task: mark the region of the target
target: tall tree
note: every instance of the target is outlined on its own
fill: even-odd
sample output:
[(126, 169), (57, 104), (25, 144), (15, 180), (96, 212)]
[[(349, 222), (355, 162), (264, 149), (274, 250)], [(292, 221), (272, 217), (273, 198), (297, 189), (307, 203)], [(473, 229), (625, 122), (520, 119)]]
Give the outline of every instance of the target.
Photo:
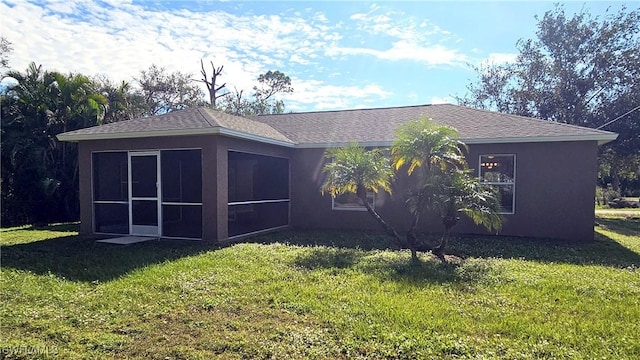
[(156, 115), (203, 104), (204, 93), (199, 87), (193, 84), (192, 75), (177, 71), (172, 73), (168, 73), (165, 68), (153, 64), (146, 70), (142, 70), (136, 80), (139, 87), (139, 94), (143, 99), (145, 106), (144, 115)]
[(270, 70), (265, 73), (258, 76), (259, 85), (254, 87), (254, 96), (255, 100), (254, 102), (255, 112), (259, 114), (272, 113), (282, 113), (284, 110), (284, 104), (282, 100), (272, 99), (273, 96), (280, 93), (292, 93), (293, 89), (290, 77), (279, 71), (272, 71)]
[(254, 87), (256, 97), (266, 101), (274, 95), (281, 93), (292, 93), (293, 89), (290, 77), (279, 71), (272, 71), (270, 70), (265, 73), (258, 76), (259, 86)]
[(281, 71), (270, 71), (266, 73), (259, 75), (258, 80), (259, 84), (254, 87), (253, 100), (249, 100), (249, 98), (244, 92), (244, 90), (232, 92), (223, 99), (222, 108), (226, 111), (233, 114), (240, 115), (280, 114), (284, 112), (285, 105), (282, 100), (273, 98), (275, 95), (281, 93), (292, 93), (293, 89), (290, 78)]
[(201, 58), (201, 70), (202, 78), (200, 81), (204, 83), (207, 88), (209, 95), (209, 99), (210, 105), (214, 108), (216, 108), (216, 100), (222, 97), (229, 95), (229, 92), (222, 92), (226, 86), (226, 82), (220, 85), (216, 84), (218, 79), (222, 74), (224, 66), (215, 67), (214, 63), (210, 61), (212, 71), (210, 79), (204, 67), (203, 61)]
[(244, 90), (239, 90), (234, 86), (234, 91), (229, 93), (222, 100), (221, 108), (226, 112), (231, 114), (240, 116), (245, 115), (255, 115), (252, 105), (251, 101), (247, 97), (244, 92)]
[(11, 71), (7, 75), (15, 79), (15, 84), (8, 86), (2, 97), (2, 117), (1, 122), (2, 140), (2, 218), (4, 224), (14, 223), (58, 221), (76, 219), (78, 214), (77, 174), (78, 170), (77, 150), (76, 145), (58, 142), (55, 135), (65, 131), (69, 131), (97, 124), (101, 118), (103, 106), (107, 101), (97, 92), (95, 84), (82, 74), (64, 74), (46, 71), (32, 62), (24, 73)]
[(123, 81), (120, 83), (115, 83), (109, 78), (102, 76), (97, 76), (92, 79), (96, 84), (100, 93), (106, 98), (106, 103), (104, 106), (102, 123), (106, 124), (119, 121), (128, 120), (143, 116), (145, 112), (145, 105), (142, 97), (132, 87), (131, 83)]
[(616, 187), (621, 169), (617, 164), (633, 163), (640, 154), (640, 139), (637, 135), (640, 131), (640, 47), (640, 8), (629, 12), (623, 5), (617, 13), (608, 13), (602, 18), (592, 16), (584, 10), (569, 17), (561, 5), (556, 5), (555, 9), (546, 12), (538, 21), (536, 39), (521, 40), (517, 42), (518, 56), (514, 63), (485, 65), (477, 68), (479, 79), (468, 85), (468, 93), (463, 97), (458, 97), (458, 102), (464, 105), (550, 120), (565, 123), (609, 130), (620, 133), (619, 139), (601, 148), (601, 153), (608, 153), (608, 159), (616, 159), (608, 164)]

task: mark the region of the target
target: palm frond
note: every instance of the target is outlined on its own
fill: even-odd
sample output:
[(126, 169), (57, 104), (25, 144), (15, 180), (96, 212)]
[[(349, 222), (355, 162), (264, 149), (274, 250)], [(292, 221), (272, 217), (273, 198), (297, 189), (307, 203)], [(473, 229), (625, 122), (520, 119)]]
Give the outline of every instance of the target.
[(354, 143), (346, 147), (329, 149), (325, 153), (325, 157), (328, 161), (323, 168), (325, 179), (321, 188), (322, 193), (328, 193), (335, 197), (335, 196), (345, 193), (356, 193), (358, 189), (362, 187), (367, 190), (377, 193), (382, 190), (391, 194), (394, 173), (389, 162), (381, 149), (374, 149), (368, 150)]
[(430, 172), (432, 167), (444, 169), (456, 167), (466, 167), (466, 162), (463, 151), (466, 147), (458, 138), (457, 130), (451, 127), (436, 124), (430, 119), (424, 116), (417, 120), (407, 122), (399, 127), (391, 150), (392, 164), (397, 171), (408, 164), (407, 173), (411, 176), (416, 169), (423, 168), (425, 173)]

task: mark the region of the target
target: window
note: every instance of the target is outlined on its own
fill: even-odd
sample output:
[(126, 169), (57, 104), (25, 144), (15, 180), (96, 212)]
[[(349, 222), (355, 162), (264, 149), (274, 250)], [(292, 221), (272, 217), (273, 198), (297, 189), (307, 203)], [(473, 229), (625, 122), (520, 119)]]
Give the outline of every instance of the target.
[[(362, 201), (355, 193), (346, 193), (335, 197), (336, 198), (332, 198), (332, 209), (335, 210), (368, 211), (367, 210)], [(373, 207), (375, 203), (375, 194), (371, 191), (367, 191), (367, 199), (370, 205)]]
[(231, 237), (289, 225), (289, 159), (232, 151), (228, 151), (228, 230)]
[(515, 214), (515, 155), (512, 154), (508, 155), (480, 155), (479, 179), (481, 183), (493, 186), (497, 188), (500, 195), (502, 207), (501, 213), (506, 214)]

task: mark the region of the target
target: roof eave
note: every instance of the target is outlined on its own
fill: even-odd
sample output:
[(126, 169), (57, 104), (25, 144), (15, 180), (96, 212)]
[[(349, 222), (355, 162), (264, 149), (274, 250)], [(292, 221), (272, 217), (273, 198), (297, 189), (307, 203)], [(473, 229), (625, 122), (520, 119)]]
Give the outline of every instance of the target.
[[(466, 144), (496, 144), (519, 143), (563, 142), (584, 141), (597, 141), (599, 146), (615, 140), (619, 135), (615, 133), (604, 133), (602, 134), (578, 135), (554, 136), (522, 137), (479, 138), (459, 139)], [(300, 143), (295, 145), (296, 148), (334, 148), (347, 146), (354, 142), (361, 146), (368, 147), (390, 147), (393, 141), (367, 141), (363, 142), (353, 141), (348, 142), (314, 143)]]
[(293, 147), (294, 143), (287, 141), (260, 136), (243, 132), (220, 127), (211, 127), (213, 128), (163, 130), (136, 132), (95, 133), (91, 134), (61, 134), (57, 135), (58, 141), (75, 142), (93, 140), (106, 140), (123, 139), (144, 138), (157, 137), (180, 136), (209, 135), (221, 135), (258, 142), (287, 147)]
[(552, 142), (563, 142), (586, 141), (597, 141), (599, 146), (614, 140), (619, 136), (615, 133), (602, 133), (600, 134), (576, 135), (546, 136), (524, 137), (512, 137), (490, 138), (468, 139), (462, 139), (460, 140), (467, 144), (488, 144), (511, 143), (529, 143)]

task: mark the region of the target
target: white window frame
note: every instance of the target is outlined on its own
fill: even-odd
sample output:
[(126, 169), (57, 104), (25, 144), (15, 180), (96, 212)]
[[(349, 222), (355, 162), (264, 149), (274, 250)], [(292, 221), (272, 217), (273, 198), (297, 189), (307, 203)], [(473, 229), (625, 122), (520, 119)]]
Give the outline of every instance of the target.
[[(335, 197), (331, 196), (332, 202), (332, 210), (341, 211), (367, 211), (366, 207), (364, 205), (345, 207), (336, 206), (336, 204)], [(375, 210), (375, 193), (372, 191), (367, 191), (367, 199), (371, 198), (370, 199), (370, 203)]]
[[(511, 215), (515, 214), (516, 210), (516, 165), (517, 157), (515, 153), (511, 154), (498, 154), (491, 153), (489, 154), (479, 154), (478, 171), (478, 180), (481, 184), (495, 186), (502, 186), (507, 185), (512, 186), (512, 207), (511, 212), (499, 212), (499, 214), (507, 215)], [(483, 163), (483, 157), (507, 157), (509, 156), (513, 158), (513, 179), (511, 182), (495, 181), (483, 181), (482, 173)]]

